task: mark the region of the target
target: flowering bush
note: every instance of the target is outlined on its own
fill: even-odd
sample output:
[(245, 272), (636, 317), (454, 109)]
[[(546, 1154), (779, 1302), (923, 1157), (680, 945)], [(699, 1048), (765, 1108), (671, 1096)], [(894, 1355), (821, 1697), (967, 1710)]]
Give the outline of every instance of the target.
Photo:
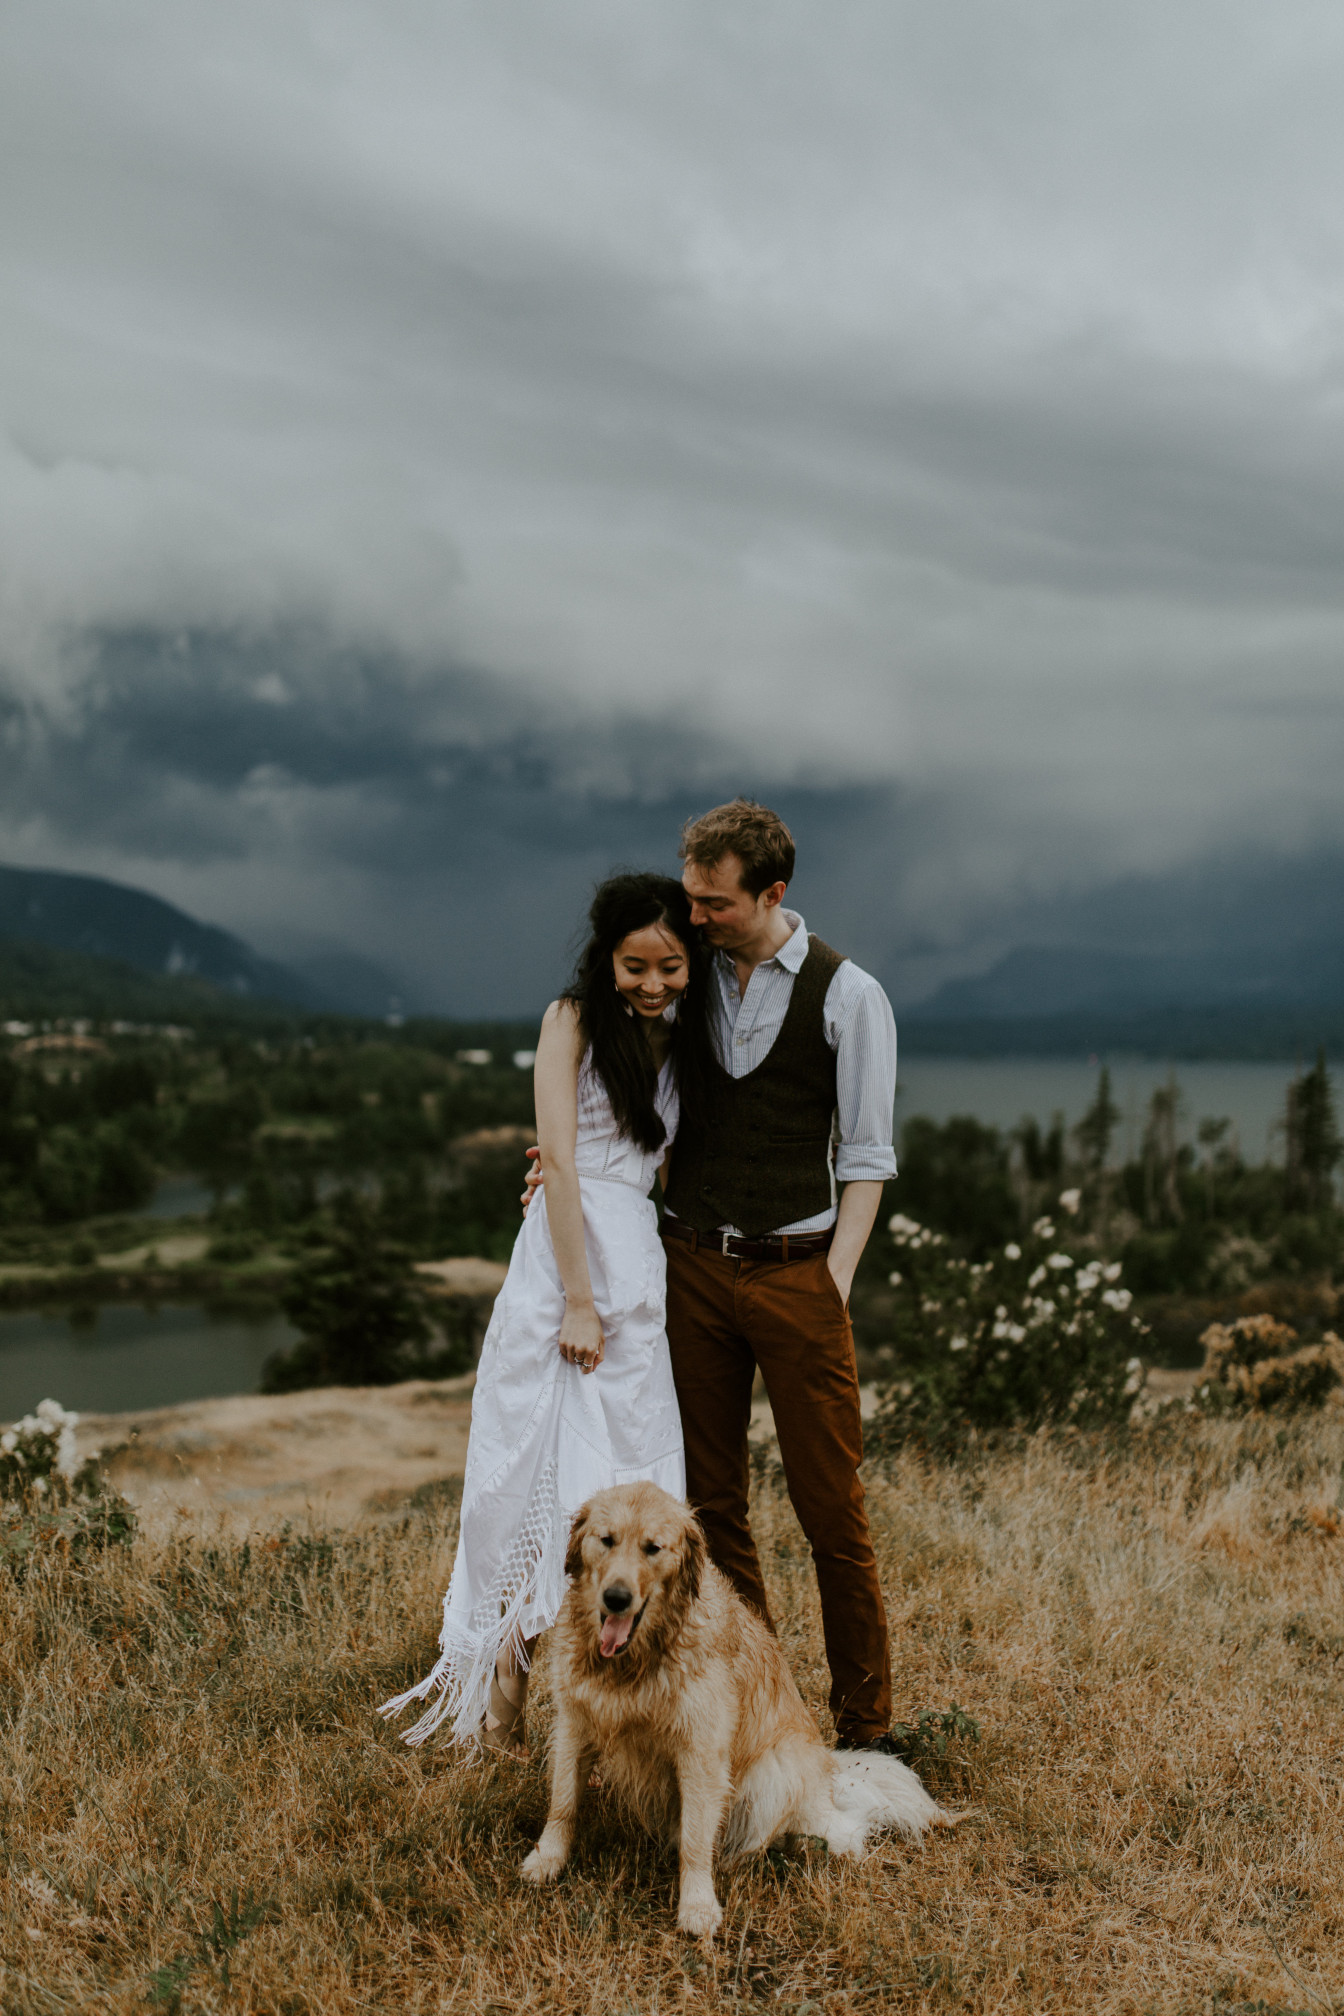
[(96, 1453), (80, 1461), (74, 1434), (79, 1416), (48, 1398), (32, 1413), (0, 1434), (0, 1558), (12, 1568), (20, 1568), (37, 1547), (53, 1544), (71, 1555), (131, 1540), (135, 1529), (135, 1512), (107, 1481)]
[[(1144, 1327), (1132, 1311), (1120, 1264), (1097, 1257), (1074, 1259), (1049, 1216), (1039, 1218), (1029, 1232), (978, 1264), (956, 1255), (942, 1236), (898, 1213), (888, 1224), (901, 1263), (889, 1278), (897, 1293), (897, 1375), (883, 1389), (871, 1439), (880, 1448), (915, 1440), (935, 1449), (952, 1450), (975, 1433), (1060, 1421), (1088, 1427), (1126, 1419), (1145, 1377), (1134, 1347)], [(1077, 1216), (1080, 1192), (1068, 1189), (1058, 1200), (1065, 1216)]]
[(1214, 1323), (1199, 1338), (1204, 1350), (1204, 1376), (1188, 1404), (1199, 1411), (1210, 1412), (1308, 1408), (1344, 1405), (1344, 1341), (1329, 1330), (1318, 1344), (1302, 1344), (1296, 1330), (1266, 1314), (1242, 1317), (1227, 1325)]

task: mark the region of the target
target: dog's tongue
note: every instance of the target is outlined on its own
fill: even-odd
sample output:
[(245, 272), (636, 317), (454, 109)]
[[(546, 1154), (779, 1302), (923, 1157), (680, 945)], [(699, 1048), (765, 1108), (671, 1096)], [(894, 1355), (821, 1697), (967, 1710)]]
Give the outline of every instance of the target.
[(634, 1620), (630, 1613), (620, 1616), (607, 1616), (603, 1622), (600, 1638), (600, 1654), (605, 1658), (609, 1658), (622, 1649), (629, 1639)]

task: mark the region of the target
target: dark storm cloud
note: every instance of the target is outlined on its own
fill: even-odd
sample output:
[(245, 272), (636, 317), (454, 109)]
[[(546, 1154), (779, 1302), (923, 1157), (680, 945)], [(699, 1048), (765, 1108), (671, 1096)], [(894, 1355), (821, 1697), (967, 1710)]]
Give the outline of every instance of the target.
[(659, 852), (685, 811), (743, 785), (794, 809), (829, 930), (893, 974), (922, 971), (1127, 875), (1136, 888), (1227, 848), (1307, 853), (1340, 841), (1344, 624), (1343, 20), (1328, 5), (1146, 0), (1108, 14), (1043, 0), (725, 10), (706, 1), (437, 6), (425, 0), (99, 4), (12, 8), (0, 29), (0, 734), (0, 853), (127, 875), (271, 943), (299, 925), (379, 950), (405, 939), (426, 972), (495, 961), (504, 987), (548, 962), (523, 950), (611, 859)]
[(835, 927), (856, 927), (855, 949), (875, 964), (893, 953), (892, 929), (882, 910), (868, 917), (881, 853), (909, 824), (890, 787), (816, 788), (753, 774), (748, 758), (673, 720), (566, 715), (469, 671), (438, 668), (428, 700), (422, 672), (394, 659), (347, 652), (311, 633), (244, 639), (218, 633), (131, 631), (95, 640), (59, 714), (10, 708), (0, 764), (0, 790), (12, 817), (56, 827), (94, 866), (111, 857), (149, 865), (148, 879), (210, 915), (222, 890), (245, 888), (261, 941), (282, 957), (345, 938), (375, 951), (419, 1003), (471, 1012), (536, 1006), (556, 988), (591, 885), (619, 862), (677, 872), (676, 839), (684, 819), (738, 790), (755, 788), (780, 800), (796, 830), (802, 858), (795, 899), (828, 893)]

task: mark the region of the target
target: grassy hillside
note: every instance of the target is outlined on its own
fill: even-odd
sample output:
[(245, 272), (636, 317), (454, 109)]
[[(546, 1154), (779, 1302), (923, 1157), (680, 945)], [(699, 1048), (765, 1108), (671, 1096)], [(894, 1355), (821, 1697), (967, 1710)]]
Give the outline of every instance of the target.
[[(675, 1856), (637, 1835), (600, 1794), (590, 1794), (574, 1862), (553, 1892), (529, 1891), (516, 1874), (545, 1814), (546, 1673), (533, 1695), (533, 1762), (520, 1766), (404, 1749), (373, 1708), (429, 1665), (455, 1538), (452, 1514), (415, 1509), (352, 1533), (284, 1533), (244, 1548), (191, 1529), (78, 1569), (57, 1558), (0, 1580), (7, 1713), (0, 1731), (8, 1862), (0, 1929), (5, 2008), (20, 2012), (242, 2011), (318, 2016), (362, 2010), (536, 2015), (768, 2009), (793, 2016), (1020, 2011), (1039, 2016), (1273, 2016), (1338, 2009), (1344, 1996), (1344, 1841), (1338, 1764), (1344, 1732), (1339, 1630), (1344, 1562), (1338, 1511), (1344, 1425), (1318, 1417), (1308, 1425), (1195, 1423), (1151, 1444), (1043, 1442), (960, 1469), (905, 1459), (870, 1483), (876, 1537), (894, 1633), (898, 1715), (957, 1702), (980, 1721), (981, 1741), (927, 1745), (922, 1769), (939, 1794), (970, 1809), (959, 1831), (918, 1850), (887, 1842), (861, 1865), (830, 1862), (808, 1842), (722, 1874), (727, 1923), (714, 1951), (689, 1946), (674, 1931)], [(767, 1474), (757, 1486), (756, 1524), (789, 1661), (820, 1716), (826, 1674), (808, 1553), (781, 1491)]]

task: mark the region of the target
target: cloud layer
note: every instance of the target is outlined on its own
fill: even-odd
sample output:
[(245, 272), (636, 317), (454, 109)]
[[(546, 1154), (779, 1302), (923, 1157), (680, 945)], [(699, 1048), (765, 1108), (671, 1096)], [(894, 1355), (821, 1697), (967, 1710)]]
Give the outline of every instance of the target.
[(1109, 16), (1036, 0), (727, 10), (704, 4), (268, 4), (17, 7), (0, 27), (0, 383), (0, 849), (8, 858), (121, 872), (281, 948), (286, 931), (348, 937), (472, 1008), (543, 990), (583, 886), (613, 858), (667, 858), (682, 814), (740, 784), (766, 792), (811, 835), (811, 890), (870, 960), (911, 976), (1106, 878), (1160, 874), (1243, 848), (1276, 858), (1339, 843), (1344, 572), (1344, 132), (1338, 119), (1344, 23), (1329, 5), (1139, 4)]

